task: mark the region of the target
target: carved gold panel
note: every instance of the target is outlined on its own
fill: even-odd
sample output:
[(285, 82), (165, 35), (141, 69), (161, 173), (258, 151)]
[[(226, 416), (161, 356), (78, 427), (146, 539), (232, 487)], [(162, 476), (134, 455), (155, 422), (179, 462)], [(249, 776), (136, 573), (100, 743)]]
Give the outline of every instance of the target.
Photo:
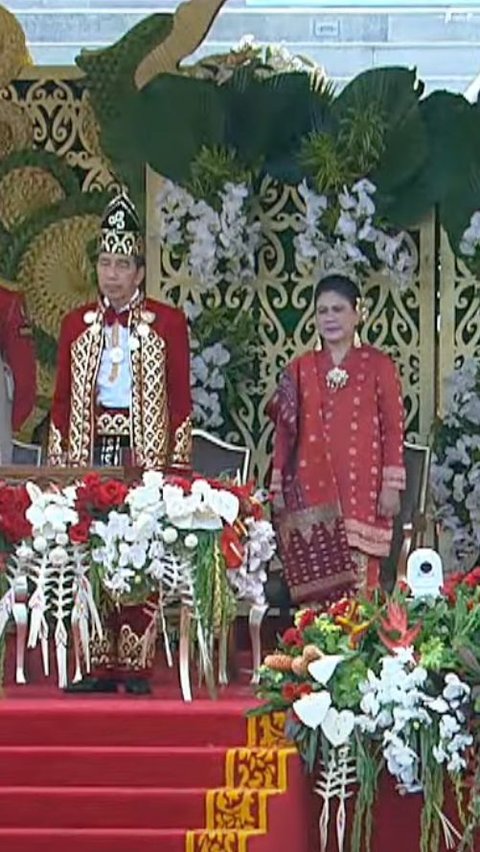
[[(265, 413), (266, 404), (274, 390), (280, 372), (293, 357), (314, 345), (315, 335), (312, 301), (312, 280), (297, 266), (293, 249), (293, 238), (299, 229), (299, 214), (302, 202), (295, 187), (282, 186), (265, 179), (261, 192), (261, 216), (264, 241), (259, 257), (257, 281), (246, 292), (240, 293), (235, 285), (213, 289), (215, 301), (251, 311), (258, 320), (259, 355), (255, 370), (255, 379), (241, 391), (241, 403), (232, 415), (235, 430), (227, 436), (251, 447), (257, 476), (263, 477), (268, 465), (272, 430)], [(373, 274), (363, 291), (371, 309), (362, 333), (363, 338), (391, 354), (400, 369), (405, 399), (407, 432), (409, 440), (427, 439), (435, 409), (435, 309), (435, 232), (433, 216), (423, 223), (412, 235), (418, 254), (418, 270), (412, 287), (402, 292), (384, 276)], [(148, 287), (152, 294), (181, 304), (185, 299), (198, 300), (198, 284), (190, 279), (184, 264), (155, 242), (155, 197), (162, 179), (149, 170), (147, 178), (147, 214), (149, 237), (147, 245)]]

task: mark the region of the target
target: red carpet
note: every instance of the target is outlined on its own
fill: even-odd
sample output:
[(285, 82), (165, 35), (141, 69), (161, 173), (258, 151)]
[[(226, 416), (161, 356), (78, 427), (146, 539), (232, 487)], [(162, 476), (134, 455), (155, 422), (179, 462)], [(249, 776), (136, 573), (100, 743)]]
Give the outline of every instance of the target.
[[(247, 721), (245, 714), (254, 701), (250, 687), (240, 685), (223, 690), (218, 701), (200, 698), (189, 705), (181, 702), (175, 673), (163, 673), (152, 697), (106, 696), (78, 697), (57, 692), (51, 681), (40, 680), (37, 660), (31, 662), (29, 687), (7, 687), (5, 700), (0, 701), (0, 850), (7, 852), (309, 852), (306, 782), (297, 755), (290, 749), (279, 747), (280, 726), (266, 720)], [(10, 658), (7, 675), (11, 683)]]

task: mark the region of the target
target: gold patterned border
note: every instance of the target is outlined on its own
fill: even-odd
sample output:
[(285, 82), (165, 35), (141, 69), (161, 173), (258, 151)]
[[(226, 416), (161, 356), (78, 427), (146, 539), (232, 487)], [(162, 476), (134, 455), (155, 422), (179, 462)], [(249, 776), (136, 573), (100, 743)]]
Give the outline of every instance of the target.
[(261, 833), (250, 831), (188, 831), (186, 837), (186, 852), (248, 852), (248, 839)]
[(262, 748), (258, 749), (244, 748), (231, 749), (227, 752), (226, 761), (226, 787), (231, 788), (239, 787), (253, 789), (274, 789), (280, 792), (285, 792), (287, 788), (288, 762), (292, 756), (298, 756), (297, 748)]
[(279, 711), (274, 713), (258, 716), (249, 717), (247, 721), (248, 727), (247, 743), (250, 748), (264, 748), (268, 749), (277, 747), (283, 747), (288, 744), (285, 736), (285, 732), (286, 713)]

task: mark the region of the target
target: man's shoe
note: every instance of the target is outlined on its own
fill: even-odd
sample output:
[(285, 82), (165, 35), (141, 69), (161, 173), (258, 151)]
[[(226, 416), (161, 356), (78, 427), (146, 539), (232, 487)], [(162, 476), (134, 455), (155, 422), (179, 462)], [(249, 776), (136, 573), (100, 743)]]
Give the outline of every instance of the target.
[(127, 680), (125, 684), (125, 689), (128, 694), (137, 695), (150, 695), (152, 692), (149, 681), (145, 679), (141, 678)]
[(87, 678), (75, 683), (71, 683), (63, 690), (68, 693), (107, 693), (111, 694), (117, 692), (118, 686), (117, 681), (111, 679), (93, 678)]

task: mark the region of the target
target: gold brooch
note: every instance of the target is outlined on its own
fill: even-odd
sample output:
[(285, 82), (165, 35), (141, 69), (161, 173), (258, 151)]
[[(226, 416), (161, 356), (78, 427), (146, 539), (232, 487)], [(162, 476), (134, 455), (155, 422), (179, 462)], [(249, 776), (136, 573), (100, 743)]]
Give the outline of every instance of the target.
[(326, 376), (326, 383), (328, 388), (335, 390), (345, 387), (348, 381), (349, 376), (348, 372), (344, 369), (337, 366), (331, 369), (330, 369)]

